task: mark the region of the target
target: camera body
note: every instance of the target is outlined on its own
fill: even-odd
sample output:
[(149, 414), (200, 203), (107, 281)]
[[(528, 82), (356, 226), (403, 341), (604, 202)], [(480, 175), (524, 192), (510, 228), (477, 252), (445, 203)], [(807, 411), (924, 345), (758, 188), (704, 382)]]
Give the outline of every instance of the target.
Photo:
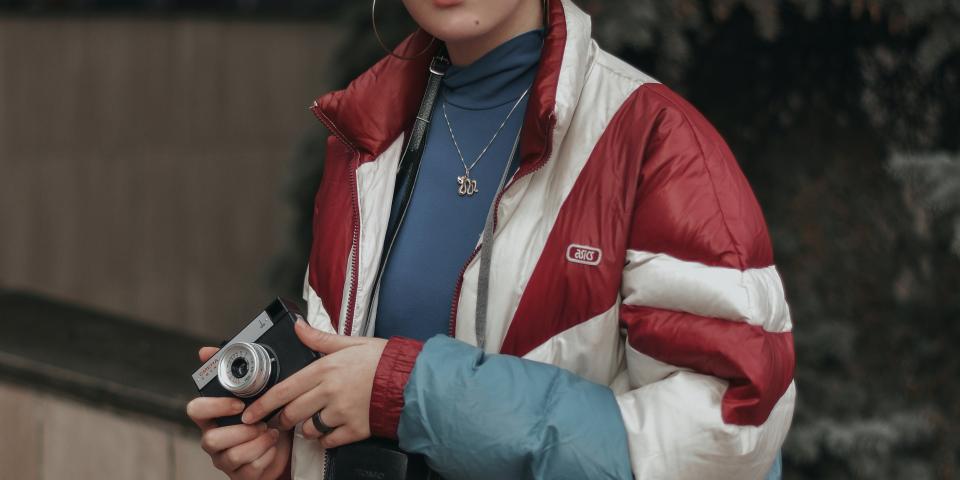
[[(274, 385), (284, 380), (316, 359), (318, 355), (300, 342), (294, 330), (295, 320), (304, 318), (298, 307), (291, 301), (278, 297), (244, 328), (230, 340), (224, 343), (219, 351), (200, 367), (193, 375), (193, 379), (201, 396), (216, 397), (237, 397), (248, 406)], [(239, 415), (223, 417), (214, 420), (218, 425), (223, 426), (242, 423)], [(273, 416), (277, 412), (272, 412), (265, 420)]]

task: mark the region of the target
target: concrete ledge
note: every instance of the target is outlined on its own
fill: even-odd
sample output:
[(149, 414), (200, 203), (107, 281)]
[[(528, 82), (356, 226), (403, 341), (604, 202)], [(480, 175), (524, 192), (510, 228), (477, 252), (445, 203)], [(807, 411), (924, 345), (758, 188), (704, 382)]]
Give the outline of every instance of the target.
[(0, 378), (34, 388), (92, 403), (97, 406), (120, 409), (184, 425), (193, 425), (183, 412), (186, 402), (197, 395), (190, 374), (198, 367), (197, 350), (200, 346), (220, 343), (169, 331), (27, 293), (0, 291)]
[(136, 414), (120, 413), (91, 406), (86, 402), (77, 402), (55, 393), (40, 392), (32, 388), (0, 381), (0, 422), (4, 433), (0, 440), (0, 478), (14, 480), (209, 480), (226, 478), (214, 468), (209, 456), (201, 449), (197, 427), (186, 427)]

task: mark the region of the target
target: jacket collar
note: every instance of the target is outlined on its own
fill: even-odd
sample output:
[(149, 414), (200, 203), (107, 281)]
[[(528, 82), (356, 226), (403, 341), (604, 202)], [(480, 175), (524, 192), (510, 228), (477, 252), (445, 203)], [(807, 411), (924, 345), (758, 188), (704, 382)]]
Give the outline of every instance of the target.
[[(403, 60), (387, 55), (352, 81), (345, 89), (334, 91), (317, 98), (310, 108), (332, 133), (367, 156), (366, 161), (376, 158), (413, 122), (426, 84), (429, 64), (438, 47), (436, 43), (426, 53), (414, 60)], [(521, 171), (535, 168), (550, 140), (551, 132), (565, 132), (576, 106), (590, 59), (591, 34), (590, 17), (568, 0), (549, 0), (546, 34), (537, 74), (534, 80), (527, 106), (521, 138)], [(425, 49), (431, 38), (421, 33), (413, 33), (396, 48), (401, 55), (412, 55)]]

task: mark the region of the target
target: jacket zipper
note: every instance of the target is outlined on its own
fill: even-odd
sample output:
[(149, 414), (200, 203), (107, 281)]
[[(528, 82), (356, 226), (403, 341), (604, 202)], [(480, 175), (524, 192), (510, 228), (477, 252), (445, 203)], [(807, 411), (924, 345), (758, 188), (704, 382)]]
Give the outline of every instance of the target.
[(350, 293), (347, 307), (348, 307), (345, 323), (344, 335), (351, 336), (354, 334), (352, 328), (354, 317), (354, 311), (358, 286), (358, 275), (360, 251), (360, 243), (359, 245), (360, 233), (359, 202), (358, 185), (356, 174), (356, 169), (359, 165), (359, 154), (357, 151), (354, 161), (355, 166), (351, 167), (349, 175), (353, 205), (353, 227), (352, 250), (353, 250), (350, 280)]
[[(511, 179), (508, 185), (499, 192), (494, 201), (494, 209), (493, 230), (495, 234), (498, 223), (499, 215), (499, 204), (502, 197), (514, 184), (522, 178), (538, 171), (544, 166), (552, 151), (552, 137), (556, 122), (556, 115), (551, 113), (547, 130), (548, 140), (544, 152), (538, 160), (537, 164), (531, 170)], [(475, 249), (466, 262), (460, 270), (451, 305), (448, 332), (448, 336), (455, 338), (456, 330), (456, 322), (458, 311), (458, 306), (464, 275), (468, 267), (475, 258), (483, 246), (481, 242)]]
[(349, 277), (350, 287), (344, 324), (343, 335), (352, 336), (353, 317), (357, 291), (359, 260), (359, 245), (360, 229), (358, 184), (356, 174), (356, 170), (359, 166), (360, 151), (348, 140), (331, 120), (319, 110), (316, 100), (311, 110), (320, 121), (343, 143), (353, 152), (354, 156), (348, 172), (348, 177), (351, 193), (353, 216), (350, 273)]
[[(374, 285), (374, 290), (369, 300), (366, 314), (361, 325), (361, 335), (365, 335), (373, 314), (373, 308), (374, 301), (379, 297), (380, 284), (393, 247), (401, 229), (408, 209), (414, 195), (420, 170), (420, 163), (418, 163), (416, 172), (414, 176), (408, 201), (401, 212), (396, 229), (390, 239), (388, 244), (385, 245), (386, 252), (382, 261), (378, 267)], [(404, 159), (407, 153), (407, 148), (406, 147), (400, 157), (398, 165), (402, 165)]]
[(329, 479), (330, 469), (332, 458), (330, 454), (324, 449), (324, 460), (322, 470), (320, 473), (320, 478), (324, 480)]

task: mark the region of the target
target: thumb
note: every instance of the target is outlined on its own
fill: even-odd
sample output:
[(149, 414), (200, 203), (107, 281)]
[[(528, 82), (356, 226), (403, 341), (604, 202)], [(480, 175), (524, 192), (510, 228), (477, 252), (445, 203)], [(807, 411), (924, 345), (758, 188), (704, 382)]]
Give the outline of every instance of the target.
[(198, 354), (199, 358), (201, 362), (205, 362), (215, 354), (220, 348), (214, 347), (205, 346), (200, 348)]
[(330, 354), (348, 347), (358, 345), (362, 342), (359, 339), (351, 337), (328, 333), (314, 328), (309, 325), (303, 320), (299, 320), (295, 322), (295, 332), (302, 343), (316, 352), (323, 354)]

